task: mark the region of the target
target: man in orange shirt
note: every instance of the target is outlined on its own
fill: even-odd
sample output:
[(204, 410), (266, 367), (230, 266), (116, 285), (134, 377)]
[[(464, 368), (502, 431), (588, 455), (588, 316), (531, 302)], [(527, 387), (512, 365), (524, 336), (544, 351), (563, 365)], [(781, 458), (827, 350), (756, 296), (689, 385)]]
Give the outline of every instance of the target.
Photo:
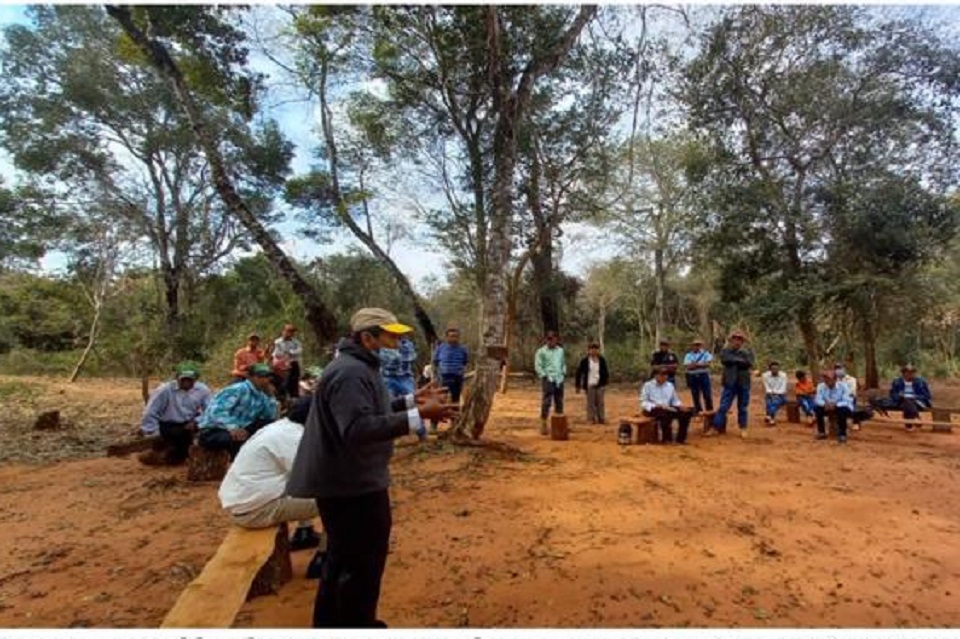
[(248, 378), (248, 370), (251, 365), (265, 361), (266, 357), (265, 353), (259, 348), (260, 340), (260, 336), (254, 333), (248, 336), (247, 345), (235, 352), (232, 374), (235, 378), (234, 382), (244, 380)]
[(806, 371), (798, 370), (796, 373), (795, 394), (797, 402), (812, 425), (815, 411), (815, 401), (816, 389), (813, 383), (807, 376)]

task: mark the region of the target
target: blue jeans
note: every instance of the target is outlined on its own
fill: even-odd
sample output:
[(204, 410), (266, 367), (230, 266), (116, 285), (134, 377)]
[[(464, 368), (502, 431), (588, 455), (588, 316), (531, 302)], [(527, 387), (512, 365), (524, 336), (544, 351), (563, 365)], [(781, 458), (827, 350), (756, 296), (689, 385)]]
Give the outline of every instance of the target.
[(711, 382), (709, 374), (699, 373), (686, 375), (686, 381), (691, 393), (695, 411), (697, 414), (704, 410), (713, 411), (713, 402), (712, 397)]
[(815, 415), (815, 404), (813, 396), (798, 396), (797, 400), (799, 405), (807, 417)]
[(386, 377), (384, 380), (392, 399), (394, 399), (415, 393), (415, 385), (412, 377)]
[(463, 376), (459, 375), (442, 375), (441, 380), (441, 385), (448, 389), (451, 403), (459, 404), (464, 380)]
[(750, 389), (749, 385), (737, 385), (725, 386), (722, 389), (719, 408), (714, 418), (714, 428), (723, 433), (726, 429), (726, 415), (736, 398), (737, 404), (738, 424), (740, 429), (746, 429), (748, 422), (748, 409), (750, 398)]
[(544, 378), (542, 380), (542, 388), (541, 419), (545, 419), (548, 417), (551, 405), (553, 404), (555, 414), (563, 414), (564, 389), (563, 382), (556, 383)]
[(766, 413), (769, 418), (774, 419), (778, 411), (786, 402), (786, 396), (781, 394), (766, 394)]

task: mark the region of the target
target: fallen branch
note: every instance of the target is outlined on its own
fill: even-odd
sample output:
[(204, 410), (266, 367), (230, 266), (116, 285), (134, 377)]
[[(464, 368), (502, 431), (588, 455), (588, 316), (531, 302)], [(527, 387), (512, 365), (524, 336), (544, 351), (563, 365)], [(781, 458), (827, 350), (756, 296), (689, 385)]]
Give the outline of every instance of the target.
[(122, 443), (109, 445), (106, 450), (106, 455), (116, 457), (128, 455), (137, 452), (148, 450), (152, 448), (155, 442), (160, 440), (160, 436), (153, 436), (149, 437), (145, 437), (131, 441)]

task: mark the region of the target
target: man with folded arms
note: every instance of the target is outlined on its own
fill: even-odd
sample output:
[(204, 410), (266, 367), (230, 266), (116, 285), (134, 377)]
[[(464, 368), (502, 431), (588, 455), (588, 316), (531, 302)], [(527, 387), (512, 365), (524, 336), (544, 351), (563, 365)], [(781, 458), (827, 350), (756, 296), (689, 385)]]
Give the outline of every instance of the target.
[(350, 322), (352, 335), (339, 343), (339, 356), (324, 371), (317, 391), (311, 397), (311, 408), (286, 491), (291, 497), (315, 499), (329, 542), (313, 613), (313, 627), (365, 628), (386, 627), (376, 616), (392, 525), (389, 491), (389, 462), (393, 452), (393, 440), (411, 434), (426, 438), (425, 420), (441, 421), (455, 415), (456, 405), (443, 403), (447, 397), (432, 385), (392, 402), (379, 370), (378, 350), (397, 347), (398, 337), (413, 330), (399, 322), (391, 312), (376, 308), (366, 308), (355, 313)]

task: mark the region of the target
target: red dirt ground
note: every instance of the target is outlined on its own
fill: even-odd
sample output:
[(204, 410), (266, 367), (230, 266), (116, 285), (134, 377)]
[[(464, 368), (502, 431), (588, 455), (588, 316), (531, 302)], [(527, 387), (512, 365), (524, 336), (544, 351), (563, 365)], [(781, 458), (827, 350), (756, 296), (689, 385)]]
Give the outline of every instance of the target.
[[(960, 626), (960, 497), (955, 489), (960, 467), (960, 435), (908, 433), (889, 425), (869, 425), (842, 448), (834, 442), (814, 442), (809, 427), (782, 423), (771, 429), (761, 426), (759, 393), (755, 392), (750, 439), (692, 437), (689, 446), (617, 448), (615, 426), (590, 427), (581, 420), (582, 396), (567, 395), (573, 426), (570, 442), (553, 442), (536, 435), (537, 395), (529, 386), (499, 396), (485, 438), (518, 446), (526, 454), (515, 459), (492, 450), (454, 449), (434, 443), (399, 447), (393, 466), (394, 527), (379, 616), (395, 627), (793, 627), (797, 626), (912, 627)], [(156, 627), (181, 591), (214, 552), (228, 526), (216, 503), (216, 484), (187, 484), (184, 469), (145, 468), (132, 458), (88, 457), (131, 430), (141, 407), (137, 380), (94, 380), (69, 386), (53, 380), (0, 377), (0, 431), (3, 435), (0, 472), (0, 625), (8, 627)], [(310, 552), (294, 554), (296, 578), (278, 594), (251, 600), (236, 619), (238, 627), (307, 627), (316, 584), (301, 579)], [(35, 433), (28, 427), (37, 411), (60, 407), (69, 426), (64, 431)], [(608, 417), (635, 412), (635, 390), (626, 387), (608, 392)], [(956, 406), (960, 385), (934, 385), (935, 396)]]

